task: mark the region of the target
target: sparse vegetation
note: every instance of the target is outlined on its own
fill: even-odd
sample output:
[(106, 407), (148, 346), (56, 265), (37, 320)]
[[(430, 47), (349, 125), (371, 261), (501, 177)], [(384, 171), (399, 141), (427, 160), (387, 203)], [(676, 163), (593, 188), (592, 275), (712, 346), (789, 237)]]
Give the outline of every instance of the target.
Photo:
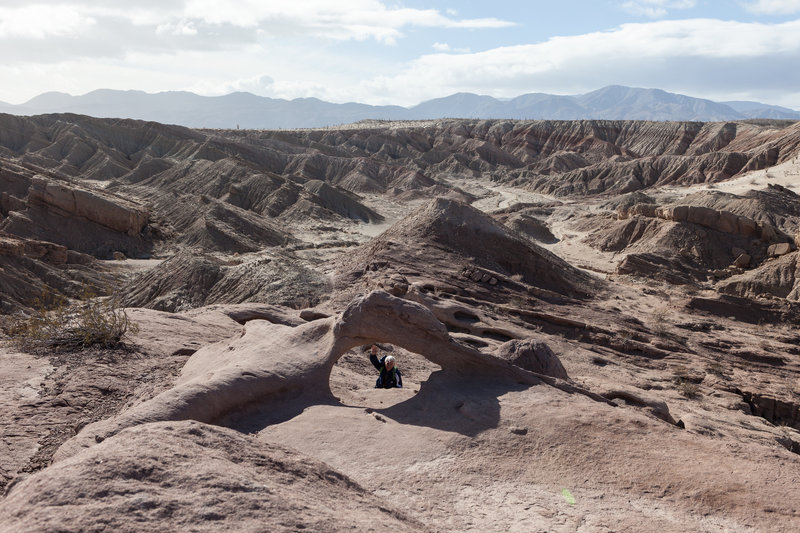
[(617, 332), (617, 336), (622, 343), (623, 347), (628, 348), (635, 336), (633, 332), (629, 330), (621, 330)]
[(700, 385), (687, 381), (682, 381), (676, 384), (676, 390), (683, 396), (687, 398), (695, 398), (699, 396)]
[(13, 344), (21, 349), (32, 352), (51, 350), (71, 351), (93, 346), (103, 348), (118, 348), (126, 335), (138, 331), (138, 326), (130, 320), (124, 309), (119, 308), (114, 297), (98, 298), (91, 289), (84, 288), (80, 302), (73, 304), (63, 295), (44, 292), (34, 304), (33, 314), (12, 319), (3, 325), (3, 331)]
[(666, 308), (662, 307), (654, 310), (652, 314), (653, 332), (660, 337), (667, 337), (669, 330), (669, 324), (667, 320), (669, 313)]
[(699, 383), (704, 379), (703, 375), (697, 373), (685, 366), (679, 365), (673, 369), (674, 376), (672, 380), (675, 386), (675, 390), (683, 396), (687, 398), (697, 398), (700, 394), (700, 387)]
[(717, 361), (713, 361), (708, 363), (706, 367), (707, 372), (723, 377), (727, 377), (727, 370), (725, 366), (721, 362)]

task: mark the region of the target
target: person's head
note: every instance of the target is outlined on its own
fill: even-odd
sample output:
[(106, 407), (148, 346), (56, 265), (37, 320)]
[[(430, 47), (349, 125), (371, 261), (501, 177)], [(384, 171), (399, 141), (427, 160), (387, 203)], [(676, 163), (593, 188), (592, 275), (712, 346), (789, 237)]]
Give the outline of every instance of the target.
[(385, 366), (387, 370), (391, 370), (395, 365), (395, 359), (393, 356), (389, 355), (384, 360), (384, 366)]
[(371, 347), (371, 353), (373, 354), (377, 354), (378, 352), (378, 346), (375, 344), (374, 343)]

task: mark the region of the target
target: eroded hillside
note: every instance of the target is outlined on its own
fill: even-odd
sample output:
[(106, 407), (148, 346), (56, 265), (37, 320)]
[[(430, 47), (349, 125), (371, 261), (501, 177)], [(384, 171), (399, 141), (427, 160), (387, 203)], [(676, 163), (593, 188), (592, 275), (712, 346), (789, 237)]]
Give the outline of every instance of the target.
[[(0, 353), (4, 437), (0, 479), (7, 488), (0, 527), (92, 529), (104, 523), (118, 530), (233, 529), (364, 528), (372, 501), (382, 501), (376, 524), (415, 530), (795, 531), (800, 525), (800, 368), (798, 236), (800, 225), (800, 124), (789, 122), (675, 123), (591, 121), (440, 121), (421, 123), (368, 123), (335, 129), (290, 131), (200, 131), (152, 123), (61, 115), (11, 117), (0, 115), (0, 279), (4, 314), (29, 309), (46, 288), (78, 299), (86, 285), (117, 296), (139, 326), (124, 352), (21, 354), (8, 345)], [(364, 349), (373, 342), (398, 358), (405, 388), (380, 391)], [(82, 491), (84, 477), (95, 480), (91, 494)], [(183, 487), (196, 487), (196, 499), (182, 497)]]

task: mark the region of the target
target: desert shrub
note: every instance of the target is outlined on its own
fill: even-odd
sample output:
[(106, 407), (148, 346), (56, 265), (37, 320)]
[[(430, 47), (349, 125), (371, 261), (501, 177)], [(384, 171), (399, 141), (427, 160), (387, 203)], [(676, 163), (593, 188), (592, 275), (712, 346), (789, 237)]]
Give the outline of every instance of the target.
[(704, 377), (703, 374), (688, 368), (683, 365), (678, 365), (673, 370), (673, 382), (676, 391), (686, 398), (697, 398), (700, 394), (700, 387), (699, 383), (703, 381)]
[(726, 377), (728, 373), (728, 369), (721, 362), (717, 361), (710, 361), (706, 366), (706, 371), (712, 374), (722, 377)]
[(45, 292), (34, 302), (34, 310), (30, 315), (12, 319), (3, 325), (4, 332), (17, 347), (27, 351), (38, 352), (48, 350), (56, 350), (71, 351), (93, 346), (101, 348), (116, 348), (122, 345), (125, 335), (138, 332), (138, 326), (130, 320), (125, 310), (119, 307), (115, 297), (99, 298), (88, 288), (84, 288), (81, 299), (78, 303), (72, 305), (64, 295)]
[(687, 398), (695, 398), (699, 396), (700, 387), (698, 384), (687, 381), (681, 381), (676, 384), (676, 390), (683, 396)]
[(621, 330), (617, 332), (617, 337), (621, 342), (621, 343), (624, 348), (629, 348), (633, 340), (635, 340), (635, 335), (633, 331), (627, 330)]
[(667, 319), (669, 315), (668, 309), (662, 307), (654, 310), (652, 313), (653, 332), (659, 337), (667, 337), (669, 332), (670, 325)]

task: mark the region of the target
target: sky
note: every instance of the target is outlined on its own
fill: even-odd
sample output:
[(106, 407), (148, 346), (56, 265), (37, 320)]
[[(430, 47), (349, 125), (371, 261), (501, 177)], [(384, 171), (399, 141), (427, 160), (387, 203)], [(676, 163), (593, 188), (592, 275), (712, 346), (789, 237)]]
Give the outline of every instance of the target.
[(753, 100), (800, 110), (800, 0), (493, 0), (127, 0), (0, 0), (0, 101), (17, 105), (49, 90), (79, 95), (101, 88), (154, 92), (184, 90), (211, 96), (243, 91), (274, 98), (316, 97), (327, 101), (409, 105), (463, 91), (508, 99), (526, 93), (581, 94), (613, 84), (660, 89), (718, 101)]

